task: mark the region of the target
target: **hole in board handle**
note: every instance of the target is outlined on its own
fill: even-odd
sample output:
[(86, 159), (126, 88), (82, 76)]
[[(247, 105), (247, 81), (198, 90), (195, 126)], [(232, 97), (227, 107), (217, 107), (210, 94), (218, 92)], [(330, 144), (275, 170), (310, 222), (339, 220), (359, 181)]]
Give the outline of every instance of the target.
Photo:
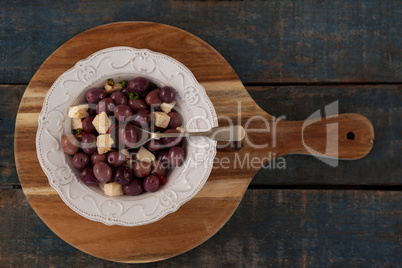
[(352, 132), (348, 132), (346, 135), (347, 139), (350, 140), (354, 140), (355, 136), (356, 135)]

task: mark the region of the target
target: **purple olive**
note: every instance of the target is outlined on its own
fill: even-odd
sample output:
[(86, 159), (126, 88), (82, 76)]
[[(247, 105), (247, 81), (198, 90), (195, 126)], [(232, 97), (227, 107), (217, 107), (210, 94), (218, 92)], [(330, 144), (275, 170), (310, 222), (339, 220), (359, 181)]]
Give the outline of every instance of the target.
[(79, 169), (83, 169), (84, 167), (88, 166), (89, 162), (89, 158), (87, 154), (80, 152), (79, 152), (74, 155), (72, 160), (73, 166)]
[(138, 195), (142, 193), (144, 189), (143, 186), (143, 182), (139, 179), (132, 179), (131, 182), (123, 186), (123, 190), (125, 194), (132, 196)]
[(172, 103), (175, 99), (175, 91), (172, 87), (168, 86), (165, 86), (160, 89), (160, 98), (163, 102), (168, 103)]
[(100, 88), (94, 88), (90, 90), (89, 90), (86, 95), (86, 100), (90, 103), (97, 103), (101, 100), (107, 97), (107, 93), (104, 89)]
[(112, 179), (112, 171), (109, 165), (104, 162), (97, 162), (93, 167), (93, 173), (97, 179), (101, 182), (106, 182)]
[(107, 157), (107, 163), (112, 167), (116, 167), (120, 166), (124, 164), (126, 160), (126, 157), (122, 152), (118, 151), (110, 151), (112, 152), (108, 152)]
[(96, 141), (97, 143), (97, 138), (94, 134), (90, 133), (85, 135), (84, 135), (81, 142), (82, 150), (87, 154), (92, 154), (97, 150), (97, 146)]
[(144, 101), (145, 100), (139, 99), (130, 99), (128, 103), (129, 107), (134, 111), (136, 111), (144, 109), (148, 109), (148, 107)]
[(161, 105), (162, 103), (162, 101), (160, 97), (160, 89), (155, 89), (151, 91), (146, 95), (145, 101), (150, 107), (151, 105), (154, 106)]
[(164, 177), (166, 176), (167, 170), (167, 165), (158, 160), (154, 160), (152, 163), (152, 168), (151, 172), (154, 174), (158, 174)]
[[(166, 146), (169, 147), (177, 146), (181, 141), (182, 139), (182, 137), (173, 137), (171, 138), (163, 138), (163, 141)], [(180, 131), (175, 129), (169, 129), (164, 132), (165, 133), (180, 133)]]
[(110, 100), (111, 98), (113, 102), (116, 106), (122, 104), (127, 104), (127, 99), (124, 93), (119, 91), (115, 91), (117, 92), (113, 92), (110, 96)]
[(180, 114), (176, 112), (172, 112), (168, 113), (170, 120), (168, 126), (169, 129), (176, 129), (176, 128), (181, 126), (182, 124), (182, 120)]
[(143, 184), (144, 189), (148, 192), (153, 192), (157, 191), (160, 185), (160, 181), (158, 177), (159, 176), (154, 175), (150, 175), (144, 179)]
[(90, 116), (86, 118), (82, 121), (82, 127), (85, 132), (90, 133), (97, 133), (96, 129), (92, 123), (93, 119), (94, 121), (94, 116)]
[(116, 169), (116, 170), (113, 177), (113, 180), (119, 184), (124, 185), (128, 184), (132, 179), (133, 177), (133, 172), (129, 167), (125, 166), (121, 166)]
[(62, 140), (62, 146), (64, 150), (67, 154), (72, 155), (76, 154), (78, 152), (80, 143), (79, 142), (75, 136), (71, 134), (64, 136)]
[(133, 148), (135, 145), (137, 141), (137, 136), (136, 131), (134, 126), (130, 124), (125, 124), (125, 125), (119, 128), (119, 130), (118, 134), (120, 142), (127, 148)]
[(128, 92), (132, 92), (140, 94), (144, 93), (148, 88), (149, 87), (149, 83), (148, 80), (142, 77), (136, 77), (128, 82), (127, 87)]
[(115, 104), (114, 104), (112, 99), (110, 98), (106, 98), (99, 101), (99, 102), (97, 106), (96, 105), (96, 110), (97, 114), (102, 114), (100, 113), (104, 112), (108, 115), (111, 115), (113, 112), (115, 108)]
[(130, 120), (132, 115), (132, 111), (130, 107), (127, 105), (121, 104), (117, 106), (116, 107), (114, 110), (114, 115), (117, 120), (122, 121), (128, 121)]
[(137, 161), (133, 166), (133, 170), (134, 174), (137, 178), (143, 178), (149, 175), (151, 171), (151, 166), (149, 163), (141, 161)]
[(98, 151), (95, 151), (91, 156), (91, 161), (92, 165), (96, 164), (98, 162), (106, 162), (107, 158), (106, 154), (99, 154)]
[(183, 163), (184, 159), (184, 152), (183, 148), (179, 147), (180, 146), (177, 146), (170, 148), (168, 154), (168, 158), (169, 162), (172, 167), (177, 167), (181, 165)]
[(85, 184), (89, 186), (95, 186), (99, 184), (99, 182), (94, 175), (93, 172), (92, 168), (88, 167), (87, 166), (80, 174), (80, 180)]

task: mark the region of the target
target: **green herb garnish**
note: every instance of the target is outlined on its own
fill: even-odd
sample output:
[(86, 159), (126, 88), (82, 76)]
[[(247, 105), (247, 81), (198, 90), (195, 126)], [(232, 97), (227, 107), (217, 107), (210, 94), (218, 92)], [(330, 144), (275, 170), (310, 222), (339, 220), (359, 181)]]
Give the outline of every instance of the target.
[(149, 86), (148, 90), (152, 90), (157, 88), (157, 85), (151, 82), (149, 82)]
[(124, 169), (123, 175), (126, 180), (129, 181), (130, 181), (129, 175), (126, 169)]
[(86, 144), (87, 148), (90, 148), (97, 147), (96, 141), (92, 141)]
[(127, 85), (127, 81), (123, 80), (121, 83), (122, 88), (126, 87)]
[(130, 92), (129, 94), (129, 98), (135, 100), (139, 98), (139, 94), (134, 92)]
[(114, 86), (115, 84), (114, 80), (112, 79), (107, 79), (107, 84), (111, 85), (109, 86)]
[(77, 135), (81, 134), (82, 131), (83, 133), (83, 129), (82, 128), (78, 128), (77, 130), (76, 128), (76, 134), (79, 134)]

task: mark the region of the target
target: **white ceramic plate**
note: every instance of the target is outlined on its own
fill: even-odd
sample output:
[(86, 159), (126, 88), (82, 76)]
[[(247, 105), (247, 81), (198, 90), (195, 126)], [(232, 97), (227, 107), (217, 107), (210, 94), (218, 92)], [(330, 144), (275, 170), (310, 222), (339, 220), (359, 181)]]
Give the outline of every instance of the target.
[(71, 69), (62, 74), (51, 87), (44, 101), (42, 110), (39, 117), (39, 125), (36, 138), (36, 144), (38, 159), (52, 187), (56, 189), (63, 201), (72, 209), (79, 214), (89, 219), (109, 225), (136, 226), (152, 223), (175, 211), (183, 204), (195, 196), (205, 183), (212, 169), (211, 163), (216, 153), (216, 142), (204, 137), (193, 137), (187, 140), (185, 145), (186, 157), (183, 165), (172, 170), (168, 177), (168, 182), (156, 192), (132, 196), (106, 197), (98, 187), (84, 185), (79, 179), (79, 171), (72, 166), (72, 157), (64, 153), (61, 143), (62, 137), (67, 134), (71, 133), (71, 121), (67, 116), (68, 107), (74, 105), (85, 102), (85, 93), (93, 87), (102, 87), (108, 77), (118, 81), (129, 80), (138, 76), (143, 76), (159, 86), (170, 85), (176, 89), (177, 106), (181, 112), (185, 128), (190, 131), (204, 131), (217, 126), (217, 117), (213, 106), (206, 94), (205, 90), (196, 80), (192, 73), (182, 64), (171, 57), (144, 49), (136, 49), (128, 47), (113, 47), (96, 52), (86, 59), (80, 61)]

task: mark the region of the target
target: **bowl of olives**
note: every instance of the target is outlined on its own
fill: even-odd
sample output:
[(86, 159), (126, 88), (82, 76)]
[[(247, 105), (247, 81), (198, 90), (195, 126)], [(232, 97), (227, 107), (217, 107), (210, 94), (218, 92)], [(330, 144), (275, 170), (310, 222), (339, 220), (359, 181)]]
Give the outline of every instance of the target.
[(145, 49), (137, 49), (129, 47), (113, 47), (99, 51), (80, 61), (72, 68), (61, 75), (54, 83), (46, 96), (40, 116), (36, 140), (37, 153), (39, 161), (52, 187), (57, 190), (63, 201), (73, 210), (86, 218), (109, 225), (136, 226), (152, 223), (175, 211), (183, 204), (195, 196), (205, 183), (212, 169), (212, 162), (216, 153), (216, 142), (204, 137), (154, 139), (137, 148), (139, 128), (152, 132), (166, 132), (205, 131), (217, 125), (217, 117), (214, 108), (205, 91), (188, 68), (171, 57)]

